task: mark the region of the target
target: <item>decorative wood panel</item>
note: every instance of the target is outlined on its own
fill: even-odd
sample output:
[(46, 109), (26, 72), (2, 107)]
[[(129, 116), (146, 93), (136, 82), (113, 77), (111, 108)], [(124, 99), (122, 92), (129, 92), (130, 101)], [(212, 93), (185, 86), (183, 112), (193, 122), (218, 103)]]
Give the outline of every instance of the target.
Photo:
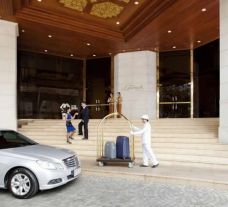
[[(82, 57), (93, 57), (94, 53), (97, 57), (127, 51), (146, 50), (167, 51), (194, 48), (219, 38), (219, 0), (205, 0), (201, 1), (197, 0), (139, 0), (139, 5), (134, 5), (134, 0), (128, 1), (114, 0), (110, 0), (110, 2), (120, 5), (123, 9), (117, 17), (105, 18), (101, 18), (90, 14), (93, 4), (108, 2), (105, 0), (87, 0), (87, 4), (83, 12), (80, 12), (66, 7), (57, 0), (43, 0), (41, 3), (36, 0), (0, 0), (1, 5), (0, 10), (0, 16), (6, 19), (15, 21), (19, 23), (20, 30), (25, 29), (24, 33), (21, 32), (18, 43), (20, 49), (41, 52), (47, 49), (49, 53), (64, 56), (75, 55), (71, 58)], [(207, 8), (206, 12), (201, 11), (202, 8)], [(13, 3), (14, 8), (10, 7), (10, 2)], [(119, 25), (115, 24), (117, 20), (121, 23)], [(47, 38), (50, 33), (53, 38)], [(173, 31), (170, 33), (166, 32), (169, 30)], [(197, 43), (198, 39), (202, 42)], [(85, 45), (89, 42), (90, 46)], [(172, 46), (176, 46), (175, 50)]]

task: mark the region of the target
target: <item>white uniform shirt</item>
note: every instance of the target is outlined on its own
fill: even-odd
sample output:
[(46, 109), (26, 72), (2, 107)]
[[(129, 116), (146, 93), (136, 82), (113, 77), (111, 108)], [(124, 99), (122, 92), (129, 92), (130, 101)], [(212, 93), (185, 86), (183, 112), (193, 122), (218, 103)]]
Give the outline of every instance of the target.
[(151, 126), (149, 122), (147, 122), (143, 125), (145, 126), (141, 129), (138, 128), (133, 126), (134, 131), (133, 134), (136, 135), (141, 135), (142, 139), (142, 144), (152, 145), (151, 144)]

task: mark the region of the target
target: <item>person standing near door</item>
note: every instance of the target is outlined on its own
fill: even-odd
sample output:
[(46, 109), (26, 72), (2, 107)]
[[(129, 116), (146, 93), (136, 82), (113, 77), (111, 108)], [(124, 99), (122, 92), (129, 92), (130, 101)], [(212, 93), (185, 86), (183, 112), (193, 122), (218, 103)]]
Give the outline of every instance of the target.
[(153, 163), (152, 168), (154, 168), (158, 167), (159, 164), (155, 156), (151, 147), (151, 126), (149, 122), (149, 117), (148, 115), (144, 115), (141, 117), (142, 123), (143, 121), (144, 126), (142, 129), (136, 128), (138, 127), (133, 126), (134, 131), (131, 131), (131, 134), (134, 135), (141, 135), (142, 139), (143, 160), (143, 164), (139, 166), (141, 167), (148, 167), (149, 165), (149, 160)]
[[(122, 102), (123, 100), (120, 92), (118, 92), (117, 95), (117, 100), (116, 98), (117, 106), (117, 111), (119, 114), (122, 114)], [(119, 115), (118, 114), (117, 118), (121, 118), (121, 116)]]
[(78, 126), (79, 132), (78, 136), (79, 135), (83, 135), (82, 128), (83, 125), (84, 127), (84, 136), (83, 140), (88, 140), (88, 130), (89, 114), (89, 110), (85, 102), (83, 102), (81, 103), (82, 109), (82, 110), (80, 114), (81, 121)]
[(115, 113), (114, 112), (114, 100), (115, 102), (113, 94), (111, 91), (109, 98), (108, 98), (107, 102), (109, 105), (109, 114)]

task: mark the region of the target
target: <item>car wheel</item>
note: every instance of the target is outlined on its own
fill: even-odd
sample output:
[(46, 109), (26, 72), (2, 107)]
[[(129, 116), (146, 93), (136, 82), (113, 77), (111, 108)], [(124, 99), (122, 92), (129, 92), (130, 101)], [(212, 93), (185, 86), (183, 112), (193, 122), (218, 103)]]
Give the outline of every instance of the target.
[(12, 195), (16, 197), (16, 198), (23, 199), (31, 198), (33, 196), (39, 191), (38, 182), (34, 174), (30, 171), (26, 169), (22, 168), (19, 168), (15, 170), (10, 174), (8, 182), (8, 189), (11, 191)]

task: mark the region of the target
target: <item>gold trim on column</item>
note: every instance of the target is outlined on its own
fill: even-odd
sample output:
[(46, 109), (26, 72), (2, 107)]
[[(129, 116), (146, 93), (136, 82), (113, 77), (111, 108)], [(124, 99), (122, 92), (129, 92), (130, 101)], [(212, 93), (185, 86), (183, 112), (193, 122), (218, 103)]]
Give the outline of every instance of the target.
[(86, 59), (83, 59), (83, 101), (86, 101)]
[(193, 118), (194, 114), (194, 51), (192, 48), (190, 51), (190, 82), (191, 86), (190, 84), (191, 94), (191, 112), (190, 117)]
[(157, 102), (156, 107), (156, 113), (157, 111), (156, 115), (157, 119), (159, 119), (160, 109), (159, 105), (160, 97), (160, 83), (159, 76), (160, 78), (159, 69), (159, 52), (157, 52), (156, 55), (156, 104)]
[(114, 92), (114, 57), (112, 54), (111, 59), (111, 78), (110, 76), (111, 80), (111, 91)]

